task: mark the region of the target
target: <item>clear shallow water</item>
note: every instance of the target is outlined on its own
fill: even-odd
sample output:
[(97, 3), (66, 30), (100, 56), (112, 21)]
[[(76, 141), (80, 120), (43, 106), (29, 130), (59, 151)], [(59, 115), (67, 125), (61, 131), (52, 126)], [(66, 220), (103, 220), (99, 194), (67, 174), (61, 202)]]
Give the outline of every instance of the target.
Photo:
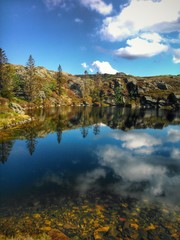
[(112, 108), (74, 109), (51, 109), (45, 112), (41, 111), (33, 112), (34, 123), (10, 130), (1, 133), (1, 141), (0, 154), (1, 158), (0, 171), (0, 206), (1, 214), (0, 223), (2, 236), (37, 235), (44, 233), (53, 240), (52, 234), (58, 234), (62, 233), (73, 239), (179, 239), (178, 231), (180, 220), (179, 210), (180, 194), (179, 188), (180, 184), (180, 120), (178, 112), (148, 111)]

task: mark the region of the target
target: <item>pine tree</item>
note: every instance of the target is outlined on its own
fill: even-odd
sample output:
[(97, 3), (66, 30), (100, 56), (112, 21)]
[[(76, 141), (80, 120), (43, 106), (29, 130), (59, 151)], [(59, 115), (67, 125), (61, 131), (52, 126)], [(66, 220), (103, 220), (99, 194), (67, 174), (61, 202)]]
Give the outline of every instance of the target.
[(28, 101), (32, 102), (34, 100), (37, 89), (36, 90), (35, 78), (36, 74), (35, 61), (32, 56), (33, 55), (30, 55), (28, 61), (26, 65), (26, 73), (25, 90), (26, 96)]
[(2, 64), (7, 64), (8, 63), (8, 59), (6, 55), (4, 50), (1, 48), (0, 49), (0, 66), (4, 65)]
[(56, 78), (58, 91), (58, 95), (60, 96), (62, 92), (62, 82), (63, 84), (62, 70), (61, 65), (59, 65), (58, 68), (58, 70)]
[(13, 95), (14, 86), (14, 82), (16, 74), (12, 65), (8, 64), (8, 60), (4, 50), (3, 51), (0, 47), (0, 95), (3, 97), (8, 98), (10, 99)]
[(1, 48), (0, 49), (0, 95), (2, 95), (2, 91), (4, 86), (4, 77), (5, 67), (7, 63), (8, 65), (8, 60), (4, 50)]

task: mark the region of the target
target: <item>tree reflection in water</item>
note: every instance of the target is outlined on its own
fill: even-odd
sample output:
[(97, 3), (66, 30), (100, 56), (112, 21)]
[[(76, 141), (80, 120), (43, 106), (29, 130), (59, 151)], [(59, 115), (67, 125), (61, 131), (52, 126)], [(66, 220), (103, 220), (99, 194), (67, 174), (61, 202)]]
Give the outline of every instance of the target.
[(5, 163), (7, 160), (9, 156), (13, 146), (13, 141), (4, 141), (3, 138), (0, 142), (0, 161), (1, 163)]

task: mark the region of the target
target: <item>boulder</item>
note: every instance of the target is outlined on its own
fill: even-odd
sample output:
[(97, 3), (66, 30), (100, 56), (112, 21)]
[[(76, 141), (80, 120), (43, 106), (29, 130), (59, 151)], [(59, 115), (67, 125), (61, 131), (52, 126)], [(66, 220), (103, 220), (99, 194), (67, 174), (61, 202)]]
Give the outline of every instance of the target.
[(79, 84), (75, 83), (73, 83), (70, 87), (71, 90), (77, 95), (82, 98), (82, 92)]
[(160, 90), (167, 90), (167, 87), (165, 83), (159, 82), (158, 81), (157, 86)]
[(136, 99), (138, 96), (138, 89), (137, 85), (132, 82), (128, 82), (127, 85), (127, 89), (130, 97)]
[(168, 104), (171, 104), (169, 105), (173, 104), (177, 104), (178, 100), (175, 94), (173, 93), (172, 93), (168, 95), (167, 100)]
[(18, 104), (13, 102), (12, 101), (9, 105), (10, 108), (14, 111), (20, 114), (24, 114), (24, 109)]

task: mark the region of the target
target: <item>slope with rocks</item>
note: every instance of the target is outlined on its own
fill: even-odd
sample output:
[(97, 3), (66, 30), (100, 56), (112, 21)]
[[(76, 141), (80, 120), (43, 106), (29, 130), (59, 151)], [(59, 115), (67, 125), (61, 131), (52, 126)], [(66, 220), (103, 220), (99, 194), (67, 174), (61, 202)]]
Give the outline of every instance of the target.
[[(154, 108), (172, 108), (176, 109), (179, 108), (180, 102), (180, 75), (170, 75), (146, 77), (138, 77), (122, 73), (118, 73), (114, 75), (106, 74), (82, 75), (73, 75), (63, 72), (63, 81), (62, 92), (59, 97), (57, 93), (56, 72), (49, 70), (43, 67), (36, 67), (36, 76), (40, 86), (41, 86), (41, 95), (43, 91), (43, 105), (42, 101), (34, 102), (34, 106), (49, 106), (72, 105), (86, 105), (103, 106), (120, 105), (133, 107)], [(20, 82), (25, 81), (26, 75), (26, 68), (21, 65), (13, 65), (15, 71)], [(25, 108), (28, 106), (25, 98), (21, 90), (19, 93), (15, 93), (16, 96), (15, 101)]]

